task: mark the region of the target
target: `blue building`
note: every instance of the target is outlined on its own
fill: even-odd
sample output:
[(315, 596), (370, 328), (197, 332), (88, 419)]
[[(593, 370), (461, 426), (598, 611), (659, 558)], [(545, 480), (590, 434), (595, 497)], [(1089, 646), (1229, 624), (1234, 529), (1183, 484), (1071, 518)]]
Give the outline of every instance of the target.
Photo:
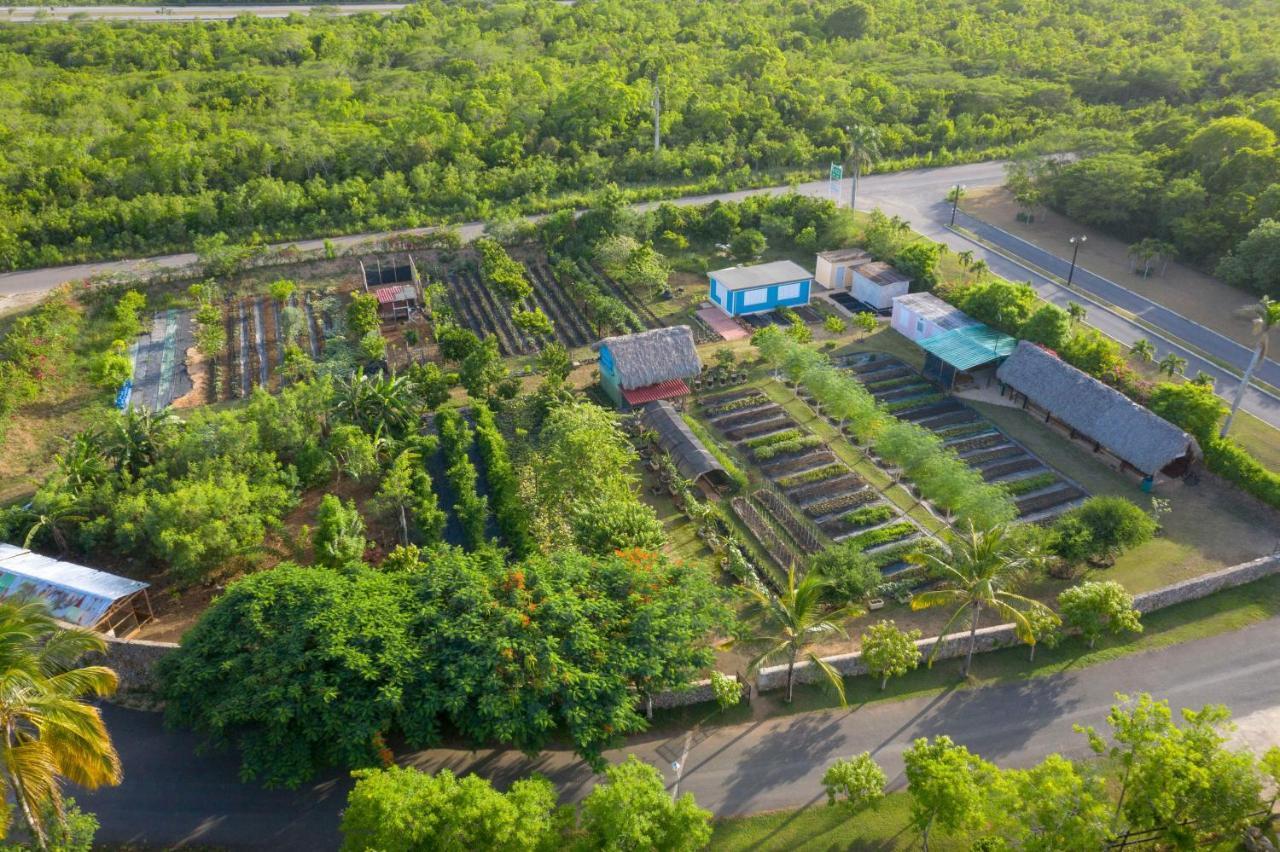
[(616, 405), (624, 410), (639, 407), (657, 400), (679, 398), (689, 394), (690, 390), (684, 380), (699, 376), (702, 367), (691, 328), (682, 325), (654, 329), (635, 334), (605, 338), (592, 346), (599, 354), (600, 381), (605, 392)]
[(792, 261), (777, 261), (753, 266), (738, 266), (709, 272), (711, 301), (732, 317), (809, 304), (813, 278), (813, 274)]

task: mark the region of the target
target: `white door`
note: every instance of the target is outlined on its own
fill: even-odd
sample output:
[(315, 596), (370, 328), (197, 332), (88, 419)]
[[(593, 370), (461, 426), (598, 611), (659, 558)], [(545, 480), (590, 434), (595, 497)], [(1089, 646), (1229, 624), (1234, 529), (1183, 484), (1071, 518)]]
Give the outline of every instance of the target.
[(836, 269), (835, 283), (836, 287), (843, 287), (846, 268), (842, 266), (837, 266)]

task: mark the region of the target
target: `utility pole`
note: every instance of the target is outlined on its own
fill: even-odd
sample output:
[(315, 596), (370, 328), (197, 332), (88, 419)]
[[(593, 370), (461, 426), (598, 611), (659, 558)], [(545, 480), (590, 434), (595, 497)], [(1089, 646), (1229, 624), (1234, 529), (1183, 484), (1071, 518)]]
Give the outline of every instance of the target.
[(654, 152), (656, 156), (660, 152), (661, 138), (660, 120), (661, 110), (661, 96), (659, 84), (655, 76), (653, 83), (653, 95), (652, 99), (653, 115), (654, 141)]
[(1073, 237), (1069, 239), (1069, 243), (1073, 246), (1073, 253), (1068, 277), (1066, 283), (1067, 287), (1071, 286), (1077, 264), (1078, 253), (1080, 248), (1087, 240), (1087, 236), (1082, 235), (1078, 237)]

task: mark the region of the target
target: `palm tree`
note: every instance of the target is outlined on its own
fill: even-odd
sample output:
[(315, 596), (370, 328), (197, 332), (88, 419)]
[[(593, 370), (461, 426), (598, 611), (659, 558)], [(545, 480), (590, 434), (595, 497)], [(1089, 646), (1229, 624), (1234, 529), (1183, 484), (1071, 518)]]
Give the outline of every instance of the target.
[(64, 487), (76, 495), (85, 487), (101, 480), (106, 475), (106, 463), (101, 451), (102, 437), (95, 431), (87, 430), (79, 433), (67, 441), (64, 451), (54, 456), (54, 460), (57, 470), (57, 480)]
[[(970, 669), (980, 619), (984, 610), (989, 610), (1014, 623), (1017, 636), (1024, 642), (1034, 644), (1034, 631), (1024, 611), (1044, 607), (1039, 602), (1012, 592), (1028, 572), (1042, 564), (1042, 554), (1018, 536), (1011, 525), (1000, 525), (984, 531), (977, 529), (970, 523), (966, 531), (953, 533), (940, 555), (925, 551), (916, 555), (913, 560), (928, 566), (943, 580), (943, 588), (921, 592), (911, 600), (912, 609), (923, 609), (938, 606), (956, 606), (955, 611), (938, 635), (945, 636), (956, 621), (967, 612), (970, 617), (969, 647), (961, 676), (967, 676)], [(931, 666), (943, 642), (936, 642), (927, 660)]]
[(135, 478), (142, 469), (155, 463), (167, 432), (182, 421), (170, 411), (153, 412), (148, 409), (131, 407), (116, 418), (104, 441), (106, 454), (114, 463), (117, 472), (127, 472)]
[(1066, 310), (1072, 324), (1075, 324), (1083, 321), (1087, 315), (1087, 311), (1085, 307), (1073, 301), (1069, 301)]
[(846, 128), (850, 145), (849, 163), (852, 169), (852, 181), (850, 203), (851, 210), (855, 208), (857, 191), (861, 173), (864, 166), (869, 168), (876, 158), (880, 157), (880, 131), (876, 127), (859, 123)]
[(1149, 340), (1142, 338), (1134, 342), (1131, 346), (1129, 351), (1130, 355), (1140, 362), (1149, 364), (1154, 360), (1156, 352), (1154, 344)]
[(1187, 365), (1187, 360), (1173, 353), (1169, 353), (1157, 364), (1157, 369), (1171, 378), (1184, 372)]
[(337, 414), (347, 422), (357, 425), (370, 434), (382, 434), (401, 435), (412, 421), (415, 413), (411, 398), (413, 390), (404, 376), (376, 374), (372, 376), (357, 372), (339, 380), (336, 385), (335, 409)]
[(43, 492), (39, 492), (25, 511), (30, 523), (23, 541), (23, 547), (29, 549), (42, 532), (49, 532), (59, 550), (59, 556), (65, 555), (70, 548), (66, 533), (65, 525), (69, 523), (83, 523), (88, 519), (81, 514), (74, 498), (66, 492), (56, 491), (47, 494)]
[(798, 581), (794, 564), (788, 571), (786, 585), (777, 596), (759, 585), (746, 587), (748, 606), (744, 618), (750, 623), (754, 622), (761, 632), (747, 642), (762, 650), (748, 665), (748, 674), (754, 676), (763, 664), (776, 660), (785, 660), (787, 664), (787, 703), (793, 700), (794, 671), (797, 660), (803, 655), (822, 672), (837, 692), (842, 706), (846, 705), (842, 675), (808, 648), (823, 638), (835, 636), (848, 637), (840, 623), (862, 613), (856, 606), (827, 610), (823, 604), (823, 598), (831, 583), (816, 572), (808, 572)]
[(7, 799), (15, 802), (38, 848), (46, 847), (48, 819), (62, 819), (62, 784), (64, 780), (89, 789), (121, 782), (121, 765), (97, 708), (81, 699), (109, 695), (118, 684), (114, 671), (102, 666), (78, 666), (86, 653), (105, 651), (105, 641), (86, 630), (61, 628), (40, 601), (0, 602), (0, 710), (0, 726), (4, 734), (0, 781)]
[(1233, 419), (1242, 401), (1244, 394), (1252, 379), (1253, 373), (1266, 356), (1271, 331), (1280, 325), (1280, 302), (1274, 301), (1267, 296), (1263, 296), (1258, 303), (1242, 308), (1236, 312), (1239, 317), (1251, 319), (1252, 331), (1257, 341), (1253, 355), (1240, 383), (1237, 388), (1230, 411), (1221, 429), (1220, 437), (1226, 438)]

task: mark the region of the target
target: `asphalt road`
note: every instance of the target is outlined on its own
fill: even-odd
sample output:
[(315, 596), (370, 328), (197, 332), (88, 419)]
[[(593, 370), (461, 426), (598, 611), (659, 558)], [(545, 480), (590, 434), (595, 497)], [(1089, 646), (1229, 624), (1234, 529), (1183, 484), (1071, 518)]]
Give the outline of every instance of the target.
[[(1246, 744), (1259, 751), (1280, 738), (1280, 618), (1241, 630), (1058, 675), (981, 689), (955, 690), (935, 696), (812, 713), (659, 738), (640, 738), (606, 756), (613, 763), (633, 753), (661, 769), (670, 787), (676, 780), (672, 762), (684, 758), (680, 788), (720, 816), (806, 805), (822, 799), (821, 775), (832, 760), (870, 750), (897, 787), (903, 784), (901, 754), (915, 738), (945, 734), (1003, 767), (1026, 767), (1055, 752), (1081, 758), (1088, 754), (1084, 738), (1072, 730), (1073, 724), (1103, 726), (1116, 692), (1148, 691), (1176, 707), (1226, 703), (1242, 727)], [(268, 791), (237, 781), (237, 762), (232, 754), (194, 755), (195, 739), (187, 733), (164, 731), (159, 715), (107, 707), (104, 714), (124, 761), (124, 784), (94, 793), (75, 792), (77, 800), (101, 820), (98, 842), (161, 845), (207, 844), (231, 848), (326, 849), (337, 847), (339, 814), (351, 782), (338, 774), (294, 792)], [(431, 772), (446, 767), (462, 773), (474, 771), (502, 785), (536, 770), (557, 783), (565, 800), (581, 799), (596, 779), (570, 752), (550, 751), (533, 760), (511, 751), (439, 749), (401, 756), (403, 762)], [(958, 671), (958, 660), (945, 663)]]
[(293, 14), (306, 14), (316, 9), (334, 15), (353, 15), (367, 12), (380, 13), (397, 11), (408, 5), (401, 3), (372, 3), (366, 4), (269, 5), (163, 6), (18, 6), (6, 8), (0, 15), (0, 23), (19, 23), (76, 20), (102, 20), (140, 22), (175, 22), (231, 19), (241, 15), (250, 15), (266, 18), (281, 18)]
[[(1028, 267), (947, 228), (952, 207), (944, 200), (948, 188), (960, 183), (972, 188), (1001, 185), (1005, 179), (1003, 161), (873, 175), (861, 179), (856, 206), (864, 211), (876, 207), (901, 216), (927, 238), (943, 243), (956, 251), (969, 250), (988, 263), (993, 272), (1012, 280), (1029, 280), (1043, 298), (1064, 307), (1070, 300), (1085, 304), (1089, 312), (1085, 321), (1126, 346), (1143, 337), (1154, 342), (1159, 358), (1172, 351), (1188, 360), (1187, 375), (1203, 371), (1215, 377), (1218, 393), (1229, 399), (1240, 381), (1231, 373), (1194, 353), (1175, 339), (1181, 336), (1191, 345), (1214, 353), (1224, 339), (1207, 328), (1184, 322), (1168, 326), (1170, 313), (1135, 293), (1125, 308), (1169, 332), (1164, 337), (1091, 299), (1089, 294), (1079, 288), (1068, 289)], [(49, 290), (61, 284), (98, 274), (192, 265), (197, 259), (191, 252), (143, 259), (83, 264), (0, 274), (0, 295)], [(672, 202), (683, 205), (736, 200), (759, 194), (779, 195), (793, 190), (808, 196), (829, 196), (828, 181), (814, 181), (800, 184), (685, 197)], [(1254, 386), (1247, 390), (1242, 408), (1280, 429), (1280, 400)], [(424, 233), (429, 227), (396, 232), (368, 233), (331, 238), (340, 248), (397, 233)], [(484, 223), (472, 222), (458, 228), (465, 241), (483, 234)], [(1247, 364), (1247, 350), (1240, 346), (1225, 359), (1242, 371)], [(306, 252), (323, 248), (323, 238), (291, 243)], [(849, 183), (846, 179), (841, 188), (843, 199), (848, 197)], [(656, 206), (656, 202), (639, 205), (641, 209)], [(1276, 369), (1271, 361), (1267, 370)]]

